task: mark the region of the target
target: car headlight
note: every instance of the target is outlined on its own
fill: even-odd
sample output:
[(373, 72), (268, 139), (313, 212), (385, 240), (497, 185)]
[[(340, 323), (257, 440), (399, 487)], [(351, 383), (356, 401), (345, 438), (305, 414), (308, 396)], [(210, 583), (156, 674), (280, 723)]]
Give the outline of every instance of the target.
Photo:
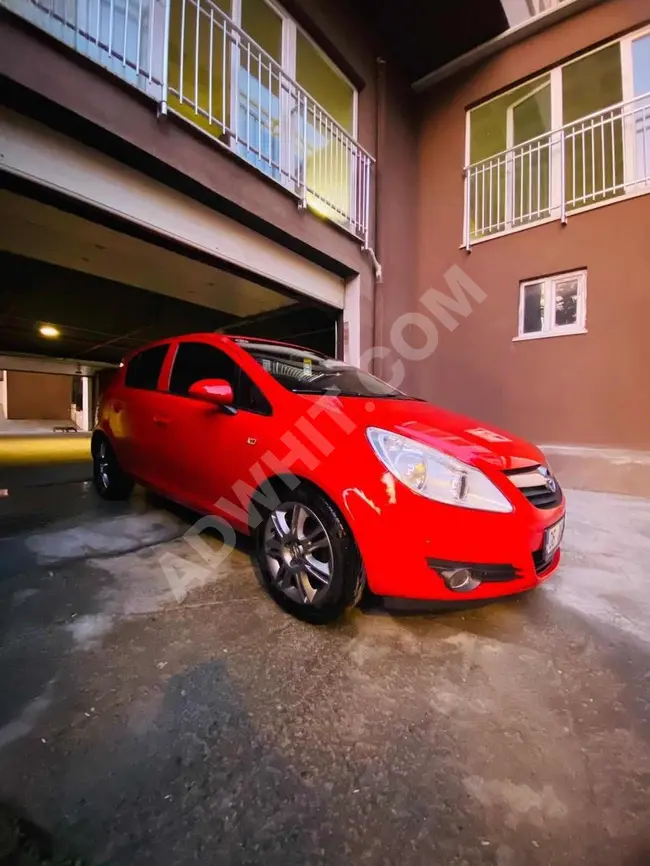
[(511, 512), (514, 508), (507, 498), (489, 479), (483, 472), (435, 449), (411, 439), (380, 428), (369, 427), (366, 432), (369, 442), (380, 460), (394, 476), (416, 493), (438, 502), (473, 509), (497, 512)]

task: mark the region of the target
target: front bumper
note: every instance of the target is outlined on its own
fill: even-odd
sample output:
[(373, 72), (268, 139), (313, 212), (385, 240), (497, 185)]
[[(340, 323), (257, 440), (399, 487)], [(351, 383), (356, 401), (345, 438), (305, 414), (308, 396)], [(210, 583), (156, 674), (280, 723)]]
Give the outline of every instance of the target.
[[(510, 595), (532, 589), (548, 578), (558, 566), (561, 554), (557, 548), (548, 560), (544, 560), (543, 547), (545, 531), (565, 515), (565, 499), (554, 508), (538, 509), (522, 496), (515, 496), (514, 510), (508, 514), (484, 512), (440, 504), (417, 495), (397, 482), (386, 497), (374, 490), (376, 496), (348, 497), (346, 502), (349, 520), (362, 556), (370, 589), (378, 595), (412, 599), (447, 601), (477, 600)], [(461, 593), (448, 588), (442, 573), (466, 567), (480, 576), (481, 582), (476, 588)]]

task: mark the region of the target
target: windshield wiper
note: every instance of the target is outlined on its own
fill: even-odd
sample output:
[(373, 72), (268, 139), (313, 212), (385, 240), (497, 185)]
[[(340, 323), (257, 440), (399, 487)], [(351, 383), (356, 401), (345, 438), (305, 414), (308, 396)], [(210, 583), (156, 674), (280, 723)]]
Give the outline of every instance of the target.
[(370, 400), (379, 399), (411, 400), (421, 402), (427, 402), (421, 398), (411, 397), (407, 395), (399, 394), (377, 394), (365, 392), (342, 391), (336, 390), (310, 389), (292, 389), (295, 394), (313, 394), (326, 395), (336, 397), (349, 397), (362, 398)]

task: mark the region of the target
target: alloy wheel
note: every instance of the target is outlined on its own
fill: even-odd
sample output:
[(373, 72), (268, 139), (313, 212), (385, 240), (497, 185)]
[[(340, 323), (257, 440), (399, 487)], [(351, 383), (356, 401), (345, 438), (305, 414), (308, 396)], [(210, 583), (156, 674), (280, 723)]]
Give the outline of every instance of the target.
[(302, 604), (311, 604), (329, 588), (333, 574), (334, 560), (331, 542), (322, 521), (307, 505), (295, 502), (286, 502), (275, 509), (268, 518), (264, 532), (264, 551), (269, 571), (274, 584), (292, 600)]
[(101, 482), (104, 488), (107, 489), (110, 485), (109, 462), (108, 448), (106, 442), (101, 442), (97, 459), (98, 471)]

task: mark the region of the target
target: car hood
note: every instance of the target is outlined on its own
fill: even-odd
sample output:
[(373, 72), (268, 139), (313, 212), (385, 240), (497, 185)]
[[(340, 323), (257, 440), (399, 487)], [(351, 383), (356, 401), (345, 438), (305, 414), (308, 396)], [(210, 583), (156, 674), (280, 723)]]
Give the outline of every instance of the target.
[(481, 466), (490, 466), (499, 470), (517, 469), (546, 462), (543, 453), (534, 445), (509, 433), (474, 419), (442, 409), (426, 402), (411, 400), (378, 399), (350, 397), (331, 397), (332, 403), (358, 425), (364, 429), (371, 426), (389, 430), (437, 449), (470, 465)]

